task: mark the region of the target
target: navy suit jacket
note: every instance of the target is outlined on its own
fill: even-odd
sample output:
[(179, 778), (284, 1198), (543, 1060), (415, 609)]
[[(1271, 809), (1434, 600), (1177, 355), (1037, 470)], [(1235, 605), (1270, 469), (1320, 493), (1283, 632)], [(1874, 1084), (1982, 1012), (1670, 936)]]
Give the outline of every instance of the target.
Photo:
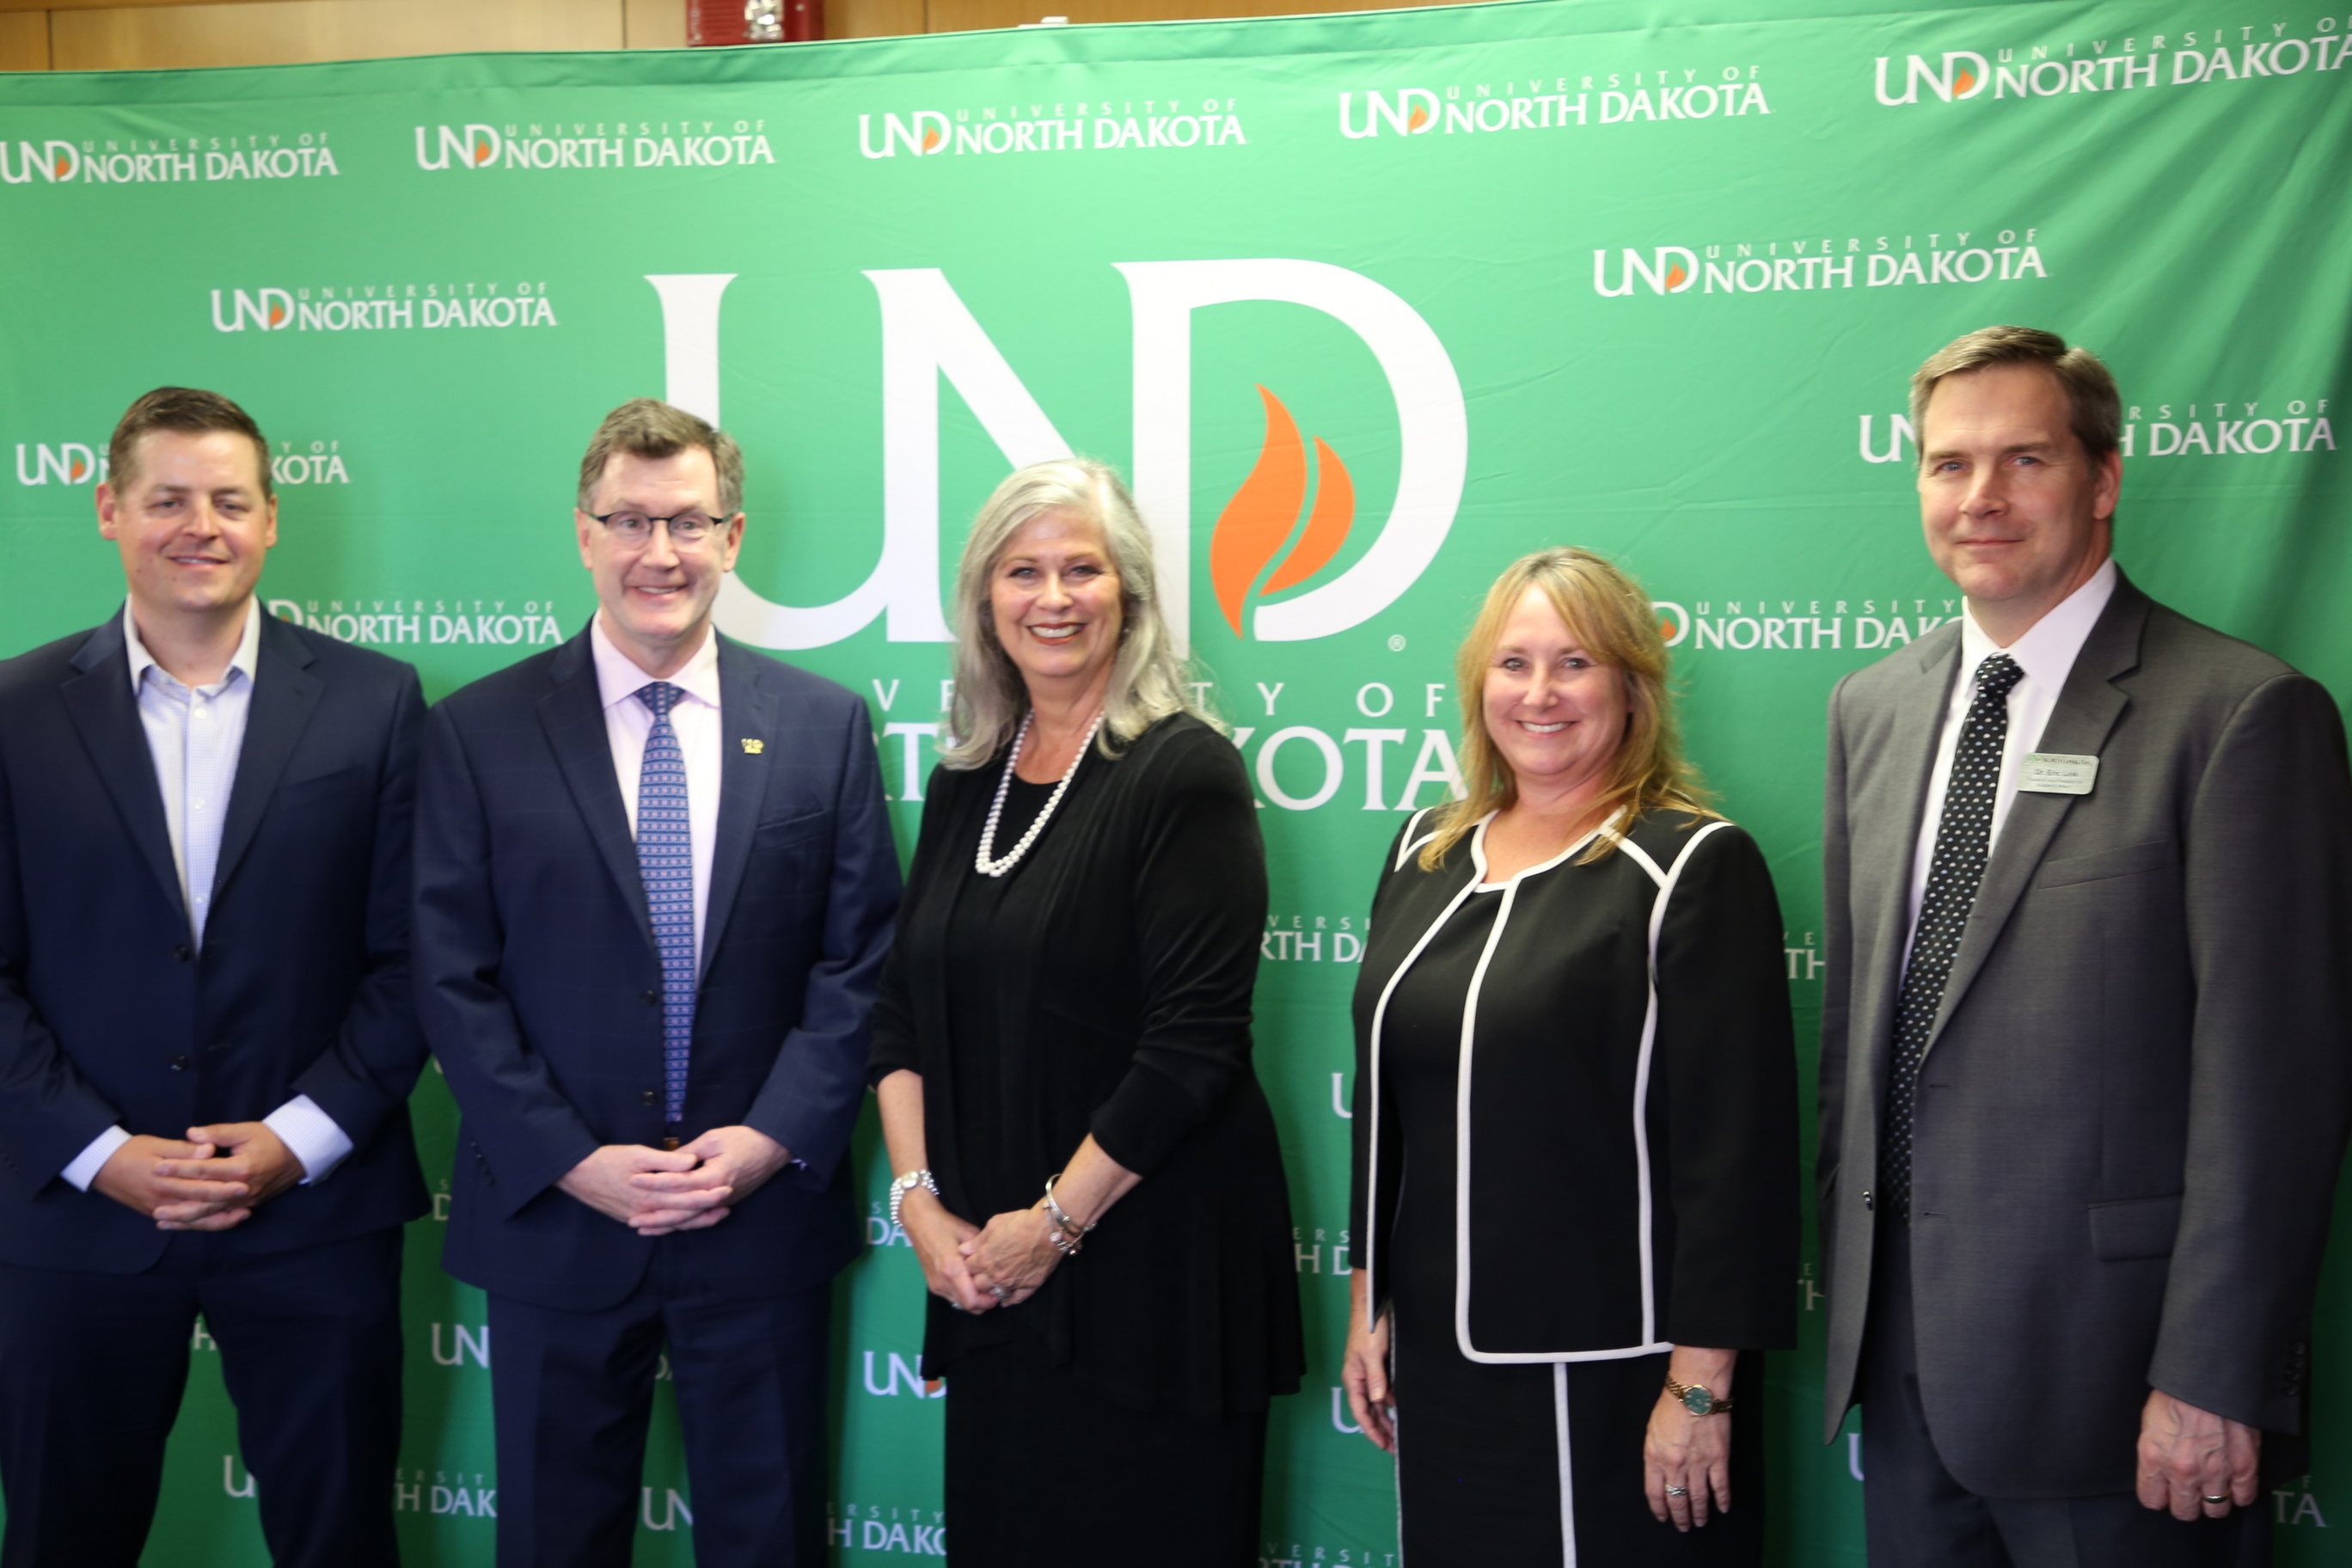
[(355, 1150), (321, 1182), (285, 1192), (221, 1238), (227, 1247), (262, 1253), (343, 1239), (413, 1219), (427, 1206), (405, 1105), (425, 1057), (408, 973), (410, 838), (416, 749), (425, 711), (415, 671), (406, 664), (263, 616), (250, 709), (225, 824), (203, 948), (195, 950), (118, 615), (100, 626), (0, 663), (0, 1259), (22, 1265), (130, 1274), (153, 1265), (169, 1239), (152, 1221), (100, 1194), (75, 1190), (59, 1173), (107, 1126), (177, 1139), (193, 1124), (257, 1120), (306, 1093), (353, 1140)]
[[(560, 1190), (559, 1180), (601, 1144), (658, 1144), (665, 1134), (661, 972), (586, 634), (467, 687), (438, 704), (427, 721), (418, 810), (417, 977), (425, 1027), (463, 1111), (444, 1266), (460, 1279), (531, 1304), (592, 1310), (618, 1303), (638, 1285), (656, 1244)], [(845, 1264), (861, 1240), (841, 1167), (864, 1091), (872, 1009), (901, 883), (867, 714), (852, 692), (721, 637), (719, 656), (724, 761), (682, 1136), (749, 1124), (785, 1145), (796, 1161), (711, 1227), (667, 1238), (714, 1290), (760, 1296), (821, 1283)]]

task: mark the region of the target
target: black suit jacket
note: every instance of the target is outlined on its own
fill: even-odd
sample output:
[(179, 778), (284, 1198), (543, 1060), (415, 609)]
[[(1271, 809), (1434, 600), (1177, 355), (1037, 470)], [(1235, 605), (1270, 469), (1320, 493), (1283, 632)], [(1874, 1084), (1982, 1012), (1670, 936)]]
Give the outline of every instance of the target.
[[(557, 1182), (600, 1144), (658, 1144), (665, 1134), (661, 973), (586, 633), (463, 689), (436, 706), (427, 722), (418, 812), (417, 979), (425, 1026), (463, 1113), (444, 1265), (461, 1279), (530, 1303), (591, 1310), (618, 1302), (641, 1280), (655, 1243), (560, 1191)], [(724, 730), (719, 805), (682, 1136), (747, 1124), (782, 1142), (797, 1160), (713, 1227), (669, 1237), (718, 1289), (761, 1295), (821, 1282), (847, 1262), (860, 1240), (841, 1167), (864, 1088), (872, 1005), (900, 883), (864, 703), (845, 689), (721, 638), (718, 655)]]
[(107, 1126), (176, 1139), (192, 1124), (259, 1119), (306, 1093), (353, 1140), (354, 1151), (320, 1183), (287, 1191), (222, 1237), (229, 1248), (264, 1252), (337, 1240), (407, 1221), (426, 1206), (405, 1104), (425, 1058), (408, 977), (408, 876), (415, 752), (425, 709), (412, 667), (263, 616), (249, 712), (224, 829), (204, 944), (195, 950), (118, 615), (100, 626), (0, 664), (0, 1258), (21, 1265), (132, 1274), (154, 1263), (169, 1238), (149, 1220), (59, 1173)]
[[(2300, 1426), (2314, 1291), (2347, 1125), (2352, 1012), (2352, 785), (2340, 717), (2325, 689), (2264, 652), (2185, 619), (2121, 581), (2082, 648), (2039, 742), (2041, 751), (2100, 758), (2090, 795), (2019, 794), (1992, 851), (1953, 966), (1921, 1077), (1914, 1120), (1913, 1244), (1920, 1392), (1939, 1453), (1956, 1479), (1983, 1496), (2055, 1497), (2130, 1490), (2141, 1406), (2152, 1386), (2231, 1419), (2284, 1433)], [(1851, 1404), (1870, 1294), (1879, 1148), (1913, 862), (1940, 723), (1959, 664), (1958, 629), (1950, 626), (1845, 678), (1832, 702), (1825, 857), (1830, 973), (1822, 1056), (1820, 1196), (1829, 1284), (1828, 1433)]]

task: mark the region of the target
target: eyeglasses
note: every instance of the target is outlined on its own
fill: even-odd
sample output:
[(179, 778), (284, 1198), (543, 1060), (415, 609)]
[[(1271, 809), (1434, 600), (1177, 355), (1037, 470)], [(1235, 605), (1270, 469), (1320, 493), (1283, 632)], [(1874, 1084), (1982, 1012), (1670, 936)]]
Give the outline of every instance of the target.
[(607, 529), (617, 541), (632, 546), (648, 543), (657, 524), (665, 526), (673, 543), (690, 546), (699, 543), (724, 526), (723, 521), (698, 511), (683, 512), (667, 518), (650, 517), (641, 512), (625, 510), (608, 514), (586, 513)]

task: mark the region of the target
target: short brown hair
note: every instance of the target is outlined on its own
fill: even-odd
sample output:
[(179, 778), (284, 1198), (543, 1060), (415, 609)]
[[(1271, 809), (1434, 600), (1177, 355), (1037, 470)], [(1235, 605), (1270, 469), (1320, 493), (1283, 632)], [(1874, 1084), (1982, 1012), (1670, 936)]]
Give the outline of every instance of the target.
[(1935, 387), (1945, 378), (1998, 364), (2031, 363), (2042, 365), (2054, 376), (2069, 400), (2071, 429), (2086, 456), (2095, 464), (2121, 448), (2121, 399), (2113, 376), (2097, 355), (2047, 331), (2013, 325), (1994, 325), (1965, 333), (1930, 356), (1911, 377), (1910, 415), (1916, 443), (1924, 434), (1924, 416)]
[(194, 434), (225, 430), (245, 436), (254, 443), (264, 500), (274, 500), (268, 444), (254, 419), (229, 398), (207, 390), (166, 385), (151, 391), (134, 401), (117, 425), (108, 447), (109, 483), (118, 491), (135, 472), (134, 456), (137, 441), (150, 431), (167, 430)]
[(742, 510), (743, 465), (740, 450), (734, 439), (698, 416), (656, 399), (643, 397), (629, 400), (608, 414), (593, 436), (581, 464), (577, 505), (586, 511), (611, 457), (623, 453), (657, 460), (674, 457), (692, 447), (710, 453), (719, 486), (720, 509), (730, 518)]

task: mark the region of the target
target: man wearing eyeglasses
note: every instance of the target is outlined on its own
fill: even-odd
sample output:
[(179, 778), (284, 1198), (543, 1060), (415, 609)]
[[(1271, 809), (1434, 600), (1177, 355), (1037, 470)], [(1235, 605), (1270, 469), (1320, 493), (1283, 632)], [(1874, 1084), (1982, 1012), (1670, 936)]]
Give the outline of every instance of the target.
[(418, 800), (416, 966), (425, 1026), (462, 1110), (445, 1267), (489, 1294), (501, 1567), (628, 1563), (656, 1363), (666, 1352), (678, 1398), (700, 1568), (822, 1563), (824, 1559), (824, 1384), (830, 1280), (860, 1245), (843, 1159), (862, 1092), (870, 1013), (899, 885), (866, 707), (851, 692), (718, 636), (711, 609), (743, 539), (742, 458), (731, 438), (684, 410), (637, 398), (607, 416), (583, 460), (573, 523), (600, 608), (583, 634), (453, 694), (429, 716)]

